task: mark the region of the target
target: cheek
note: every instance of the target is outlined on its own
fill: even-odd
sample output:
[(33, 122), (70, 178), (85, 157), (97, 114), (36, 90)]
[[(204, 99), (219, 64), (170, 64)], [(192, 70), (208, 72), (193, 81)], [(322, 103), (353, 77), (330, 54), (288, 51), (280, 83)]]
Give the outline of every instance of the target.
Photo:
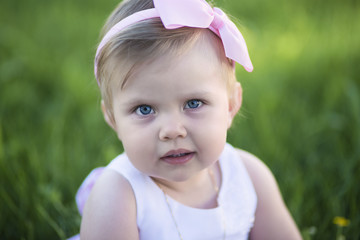
[(218, 159), (225, 145), (227, 136), (227, 129), (226, 118), (222, 117), (223, 118), (215, 117), (211, 120), (209, 120), (198, 128), (198, 134), (193, 138), (195, 143), (205, 162), (211, 164)]
[(153, 163), (152, 159), (157, 159), (156, 151), (156, 147), (154, 144), (153, 134), (150, 134), (149, 131), (143, 130), (145, 131), (140, 131), (129, 128), (125, 132), (125, 136), (122, 141), (123, 146), (126, 153), (135, 168), (142, 172), (147, 173), (149, 168)]
[(218, 108), (218, 111), (212, 111), (204, 117), (203, 121), (200, 122), (196, 124), (195, 132), (196, 130), (197, 132), (199, 137), (203, 139), (202, 141), (206, 142), (207, 145), (209, 142), (220, 141), (226, 141), (226, 138), (228, 126), (228, 113), (225, 108), (221, 107), (222, 108)]
[(124, 149), (128, 155), (136, 156), (140, 156), (146, 152), (150, 155), (149, 151), (154, 148), (153, 144), (155, 141), (156, 133), (153, 127), (148, 125), (146, 126), (135, 124), (131, 121), (127, 122), (123, 122), (125, 123), (119, 127), (119, 133)]
[(151, 144), (154, 140), (154, 134), (155, 136), (154, 129), (150, 126), (144, 127), (135, 125), (131, 123), (129, 123), (124, 125), (119, 132), (120, 132), (121, 140), (123, 143), (124, 147), (126, 146), (129, 148), (135, 148), (139, 149), (144, 148)]

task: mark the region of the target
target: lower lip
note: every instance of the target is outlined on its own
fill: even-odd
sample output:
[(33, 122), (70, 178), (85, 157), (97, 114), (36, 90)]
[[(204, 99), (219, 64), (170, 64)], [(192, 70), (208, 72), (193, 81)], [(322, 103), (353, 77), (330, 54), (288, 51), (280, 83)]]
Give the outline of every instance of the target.
[(195, 153), (191, 153), (183, 156), (175, 157), (164, 157), (160, 159), (167, 163), (173, 165), (181, 165), (186, 163), (190, 161), (193, 157)]

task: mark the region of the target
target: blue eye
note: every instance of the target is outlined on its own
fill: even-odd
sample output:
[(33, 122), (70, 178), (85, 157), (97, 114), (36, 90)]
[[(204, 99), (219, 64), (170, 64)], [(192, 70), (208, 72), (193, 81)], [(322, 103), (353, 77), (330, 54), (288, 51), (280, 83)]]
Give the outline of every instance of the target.
[(142, 106), (137, 107), (135, 111), (137, 113), (135, 114), (142, 115), (148, 115), (154, 113), (154, 111), (151, 106), (147, 105), (140, 105)]
[(194, 100), (189, 100), (186, 104), (185, 108), (196, 109), (194, 108), (199, 108), (203, 103), (203, 102), (199, 100), (193, 99)]

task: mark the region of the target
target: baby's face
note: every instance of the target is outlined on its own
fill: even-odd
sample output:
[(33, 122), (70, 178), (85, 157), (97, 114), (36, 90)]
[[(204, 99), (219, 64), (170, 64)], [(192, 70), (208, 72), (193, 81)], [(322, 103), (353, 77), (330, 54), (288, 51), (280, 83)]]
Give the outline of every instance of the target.
[(114, 96), (113, 107), (116, 131), (130, 160), (137, 169), (152, 177), (168, 181), (185, 181), (212, 164), (217, 160), (223, 149), (226, 139), (227, 130), (234, 115), (230, 108), (228, 92), (224, 78), (214, 52), (205, 52), (200, 48), (195, 48), (175, 59), (168, 56), (161, 57), (143, 66), (128, 80), (123, 89), (119, 90)]

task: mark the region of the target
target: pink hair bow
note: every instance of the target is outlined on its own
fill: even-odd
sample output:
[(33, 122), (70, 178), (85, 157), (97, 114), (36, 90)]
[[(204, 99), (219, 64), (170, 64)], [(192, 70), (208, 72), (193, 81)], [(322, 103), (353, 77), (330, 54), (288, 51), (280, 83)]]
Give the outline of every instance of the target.
[(104, 45), (116, 34), (123, 29), (135, 23), (148, 19), (159, 17), (166, 29), (174, 29), (182, 27), (208, 28), (221, 38), (224, 48), (226, 56), (242, 65), (246, 71), (251, 72), (253, 68), (244, 38), (236, 26), (226, 15), (220, 8), (213, 8), (204, 0), (153, 0), (155, 8), (143, 10), (135, 13), (125, 18), (113, 26), (106, 34), (100, 43), (97, 50), (95, 60), (95, 76), (97, 72), (97, 57)]

